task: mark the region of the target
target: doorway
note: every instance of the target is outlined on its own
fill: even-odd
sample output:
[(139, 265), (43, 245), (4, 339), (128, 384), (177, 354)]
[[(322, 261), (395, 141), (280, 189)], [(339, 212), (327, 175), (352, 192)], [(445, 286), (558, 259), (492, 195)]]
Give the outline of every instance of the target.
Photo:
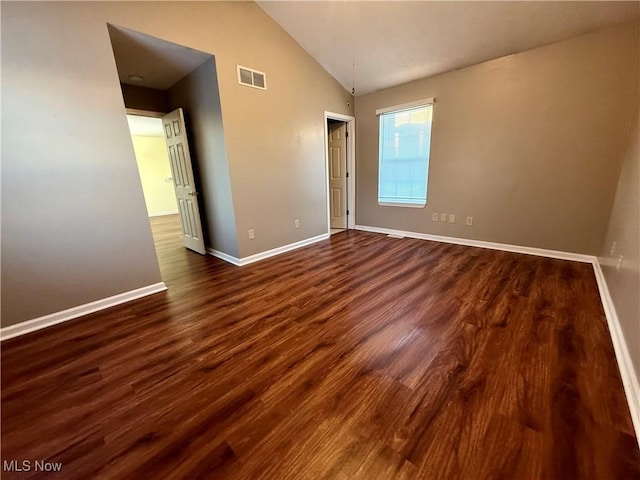
[(325, 147), (327, 191), (327, 211), (328, 233), (332, 235), (350, 229), (355, 229), (355, 117), (325, 111)]
[(181, 247), (181, 239), (182, 235), (177, 201), (173, 184), (173, 176), (163, 133), (162, 117), (165, 113), (127, 109), (127, 119), (133, 147), (154, 242), (158, 259), (162, 258), (166, 250)]
[(127, 115), (131, 137), (148, 214), (155, 240), (156, 226), (181, 225), (181, 238), (183, 246), (200, 254), (206, 254), (203, 238), (194, 172), (187, 137), (183, 110), (179, 108), (162, 116)]
[(149, 218), (179, 214), (173, 184), (173, 178), (163, 134), (162, 119), (154, 117), (126, 114), (139, 173), (148, 214)]
[[(152, 232), (156, 241), (156, 228), (159, 223), (163, 232), (162, 238), (168, 240), (169, 232), (178, 231), (173, 227), (180, 226), (182, 231), (176, 238), (183, 246), (202, 255), (206, 254), (204, 234), (205, 220), (201, 212), (209, 190), (199, 175), (197, 159), (207, 136), (202, 133), (202, 117), (215, 109), (202, 85), (209, 85), (209, 91), (216, 80), (215, 60), (212, 55), (122, 27), (108, 24), (108, 30), (129, 123), (148, 129), (141, 134), (132, 133), (132, 141)], [(191, 119), (188, 133), (185, 122), (186, 110)], [(200, 136), (196, 139), (194, 132), (199, 129)], [(191, 148), (195, 148), (192, 162)], [(154, 158), (146, 158), (145, 154), (151, 154)]]

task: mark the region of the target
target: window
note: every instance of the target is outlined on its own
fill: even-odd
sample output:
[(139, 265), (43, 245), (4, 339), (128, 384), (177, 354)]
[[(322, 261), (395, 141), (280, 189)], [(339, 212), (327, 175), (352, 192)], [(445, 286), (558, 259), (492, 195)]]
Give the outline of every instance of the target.
[(382, 109), (376, 112), (379, 116), (379, 170), (378, 203), (382, 205), (417, 207), (424, 207), (426, 203), (433, 102), (433, 98), (394, 107)]

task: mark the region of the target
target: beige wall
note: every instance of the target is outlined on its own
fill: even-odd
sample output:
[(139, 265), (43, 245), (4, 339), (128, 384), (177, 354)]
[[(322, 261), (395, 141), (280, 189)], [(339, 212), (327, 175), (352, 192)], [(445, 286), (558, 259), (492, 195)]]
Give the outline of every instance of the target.
[(104, 22), (86, 21), (91, 11), (84, 5), (3, 3), (1, 20), (2, 54), (2, 327), (156, 283), (161, 280), (113, 57)]
[[(240, 30), (245, 36), (250, 30), (252, 41), (235, 44), (233, 57), (216, 55), (226, 143), (228, 155), (239, 245), (239, 256), (243, 257), (328, 232), (327, 223), (324, 130), (324, 110), (353, 115), (353, 97), (254, 3), (234, 3), (230, 11), (242, 21), (225, 17), (220, 20), (227, 31), (232, 31), (234, 40)], [(238, 85), (235, 63), (266, 72), (268, 91)], [(248, 241), (247, 232), (251, 228), (255, 230), (256, 238)], [(300, 219), (300, 229), (293, 228), (295, 218)]]
[(132, 136), (132, 140), (148, 214), (150, 216), (173, 213), (177, 213), (177, 203), (172, 182), (166, 180), (172, 177), (165, 141), (163, 137), (151, 136)]
[[(640, 211), (640, 115), (638, 115), (624, 158), (605, 242), (601, 255), (600, 261), (636, 373), (640, 377)], [(620, 270), (616, 270), (620, 255), (623, 257)]]
[[(622, 155), (629, 133), (630, 120), (636, 108), (640, 50), (637, 23), (603, 31), (487, 62), (467, 68), (356, 98), (357, 138), (357, 202), (356, 220), (358, 224), (596, 255), (600, 252), (613, 199)], [(374, 110), (435, 96), (427, 206), (423, 209), (377, 206), (378, 142), (378, 121)], [(456, 224), (431, 222), (433, 211), (457, 214)], [(468, 216), (474, 216), (474, 225), (468, 228), (463, 221)]]
[[(6, 326), (158, 282), (160, 275), (125, 114), (125, 109), (106, 23), (119, 25), (215, 55), (240, 255), (244, 256), (327, 232), (323, 110), (353, 114), (346, 104), (352, 97), (253, 2), (162, 2), (162, 9), (152, 2), (2, 2), (2, 326)], [(237, 85), (236, 63), (267, 72), (268, 92)], [(255, 228), (257, 239), (247, 241), (246, 229)], [(293, 229), (293, 218), (301, 219), (301, 229)]]
[(213, 57), (169, 89), (168, 96), (171, 109), (183, 108), (188, 132), (196, 181), (200, 193), (198, 200), (200, 205), (206, 246), (235, 257), (238, 257), (238, 244), (227, 153), (225, 145), (223, 123), (215, 61)]

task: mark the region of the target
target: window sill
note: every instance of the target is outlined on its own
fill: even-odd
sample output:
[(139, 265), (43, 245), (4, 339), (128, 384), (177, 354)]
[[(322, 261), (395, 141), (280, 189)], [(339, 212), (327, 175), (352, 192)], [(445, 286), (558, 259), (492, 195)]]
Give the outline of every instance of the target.
[(402, 203), (388, 202), (378, 202), (379, 205), (382, 206), (403, 207), (414, 208), (423, 208), (427, 205), (425, 204)]

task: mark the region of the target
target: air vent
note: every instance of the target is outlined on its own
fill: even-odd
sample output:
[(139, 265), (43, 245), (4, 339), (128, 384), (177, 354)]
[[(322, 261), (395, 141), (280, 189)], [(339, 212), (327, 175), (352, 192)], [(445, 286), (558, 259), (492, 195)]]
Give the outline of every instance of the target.
[(238, 65), (237, 67), (238, 75), (238, 82), (243, 85), (264, 90), (266, 90), (266, 73)]

